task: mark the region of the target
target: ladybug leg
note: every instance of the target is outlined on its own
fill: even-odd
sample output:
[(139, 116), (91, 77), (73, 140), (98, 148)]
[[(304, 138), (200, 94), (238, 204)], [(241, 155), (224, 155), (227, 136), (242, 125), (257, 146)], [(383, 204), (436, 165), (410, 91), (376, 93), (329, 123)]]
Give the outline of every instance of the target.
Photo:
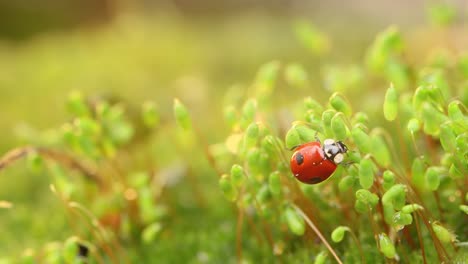
[(348, 167), (354, 164), (356, 164), (356, 162), (354, 161), (349, 161), (339, 164), (343, 166), (345, 167)]

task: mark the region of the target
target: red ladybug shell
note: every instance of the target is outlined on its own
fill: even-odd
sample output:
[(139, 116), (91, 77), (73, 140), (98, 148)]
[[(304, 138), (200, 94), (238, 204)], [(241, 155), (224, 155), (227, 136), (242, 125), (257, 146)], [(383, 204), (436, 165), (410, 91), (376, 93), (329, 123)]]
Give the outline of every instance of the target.
[(317, 142), (310, 142), (299, 146), (293, 154), (291, 158), (290, 163), (291, 170), (295, 177), (300, 181), (309, 184), (316, 184), (321, 182), (329, 178), (336, 169), (337, 165), (330, 160), (325, 157), (322, 147), (320, 142), (316, 141)]

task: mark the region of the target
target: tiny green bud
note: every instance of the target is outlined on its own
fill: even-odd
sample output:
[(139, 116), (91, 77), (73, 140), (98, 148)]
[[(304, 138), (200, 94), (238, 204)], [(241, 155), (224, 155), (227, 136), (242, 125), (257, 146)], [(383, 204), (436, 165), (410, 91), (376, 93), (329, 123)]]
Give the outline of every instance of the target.
[(353, 177), (349, 175), (344, 177), (340, 180), (340, 181), (338, 185), (340, 192), (344, 192), (350, 188), (354, 185), (354, 177)]
[(396, 212), (393, 216), (393, 224), (394, 226), (398, 226), (402, 228), (404, 226), (409, 225), (412, 223), (413, 219), (411, 215), (412, 214), (401, 212)]
[(307, 110), (311, 110), (314, 112), (312, 113), (318, 114), (323, 112), (323, 106), (315, 100), (310, 97), (306, 97), (304, 100), (304, 106), (305, 106)]
[(420, 121), (416, 118), (413, 118), (408, 121), (408, 123), (407, 128), (409, 132), (413, 134), (419, 131), (421, 127)]
[(421, 190), (424, 188), (425, 184), (425, 176), (424, 178), (425, 170), (425, 166), (423, 160), (420, 158), (415, 158), (413, 161), (411, 170), (412, 174), (411, 180), (414, 185), (419, 189)]
[(269, 186), (264, 184), (260, 188), (257, 192), (256, 196), (256, 200), (261, 204), (267, 203), (269, 199), (270, 201), (271, 195), (271, 194), (269, 190)]
[(257, 101), (254, 99), (248, 99), (244, 104), (242, 108), (241, 123), (242, 128), (245, 129), (246, 127), (247, 126), (255, 120), (255, 117), (257, 109)]
[(275, 154), (277, 150), (277, 146), (275, 146), (276, 142), (275, 141), (275, 137), (271, 135), (266, 135), (262, 140), (261, 145), (262, 149), (267, 153), (270, 155), (274, 155)]
[(269, 186), (270, 192), (274, 195), (279, 195), (281, 192), (281, 182), (280, 173), (277, 171), (273, 171), (275, 172), (270, 173), (269, 178)]
[(302, 143), (300, 136), (296, 128), (293, 126), (287, 133), (285, 137), (285, 139), (286, 147), (289, 149), (293, 148), (293, 147), (301, 145)]
[(396, 209), (400, 209), (404, 206), (406, 193), (406, 186), (401, 184), (396, 184), (391, 187), (388, 191), (386, 191), (382, 197), (382, 202), (384, 205), (387, 204), (393, 204)]
[(74, 263), (77, 257), (79, 248), (78, 250), (77, 238), (75, 237), (70, 237), (64, 242), (63, 249), (63, 257), (66, 263)]
[(261, 157), (261, 153), (259, 149), (257, 148), (251, 148), (247, 153), (247, 157), (246, 157), (248, 168), (253, 175), (256, 176), (261, 172), (261, 163), (259, 162)]
[(341, 114), (339, 113), (338, 113), (332, 118), (331, 123), (331, 128), (336, 139), (339, 140), (344, 140), (347, 138), (349, 131)]
[(245, 141), (247, 149), (255, 146), (259, 136), (259, 127), (257, 123), (252, 123), (247, 127), (246, 131), (245, 135), (246, 135)]
[(419, 86), (415, 91), (413, 97), (412, 104), (414, 109), (418, 111), (420, 110), (424, 102), (426, 102), (429, 98), (430, 96), (428, 90), (426, 86)]
[(402, 207), (401, 212), (405, 213), (409, 213), (409, 214), (414, 212), (418, 210), (422, 210), (424, 209), (421, 205), (417, 204), (413, 203), (415, 204), (410, 204), (403, 206), (403, 209)]
[(423, 129), (425, 133), (433, 136), (437, 136), (439, 133), (440, 125), (446, 121), (447, 121), (447, 117), (433, 106), (432, 104), (425, 102), (427, 103), (423, 103), (422, 110), (422, 116), (421, 116), (424, 122), (424, 124)]
[(73, 91), (69, 96), (67, 102), (67, 109), (73, 114), (79, 117), (88, 116), (90, 116), (90, 110), (83, 97), (81, 93), (77, 91)]
[(155, 105), (154, 102), (148, 101), (142, 105), (142, 118), (143, 122), (147, 127), (152, 128), (153, 128), (158, 125), (160, 119), (159, 114)]
[(428, 11), (428, 15), (432, 23), (433, 23), (440, 26), (446, 26), (450, 24), (454, 21), (456, 17), (456, 12), (457, 14), (455, 7), (448, 4), (448, 3), (441, 2), (439, 3), (434, 3), (429, 6)]
[(367, 125), (369, 121), (369, 118), (367, 114), (363, 112), (358, 112), (353, 115), (352, 122), (353, 125), (358, 124), (362, 124)]
[(307, 126), (303, 125), (294, 125), (294, 127), (297, 131), (302, 142), (307, 142), (314, 141), (317, 132)]
[(380, 247), (380, 251), (388, 258), (394, 258), (396, 254), (395, 248), (393, 244), (389, 238), (385, 233), (382, 233), (378, 235), (379, 243)]
[(392, 121), (396, 119), (398, 112), (398, 95), (396, 90), (393, 85), (392, 83), (386, 92), (383, 107), (384, 116), (388, 121)]
[(367, 204), (373, 207), (374, 206), (377, 204), (379, 199), (377, 195), (365, 189), (359, 189), (355, 194), (357, 199), (365, 204)]
[(381, 166), (386, 167), (386, 168), (390, 166), (391, 162), (391, 156), (386, 143), (385, 142), (382, 137), (376, 135), (371, 138), (372, 144), (371, 153), (376, 160)]
[(313, 55), (319, 55), (317, 56), (323, 55), (328, 52), (329, 48), (329, 39), (324, 33), (320, 32), (318, 28), (304, 21), (301, 21), (295, 24), (295, 32), (298, 37), (305, 46), (311, 51)]
[(322, 122), (324, 130), (326, 136), (331, 136), (333, 133), (331, 129), (331, 121), (334, 116), (337, 112), (336, 111), (332, 109), (328, 109), (322, 113)]
[(295, 64), (290, 64), (286, 66), (285, 73), (285, 79), (288, 84), (295, 87), (303, 87), (307, 84), (308, 78), (307, 73), (303, 67), (301, 65), (294, 63)]
[(450, 243), (455, 241), (456, 240), (456, 236), (450, 231), (438, 223), (436, 222), (434, 222), (431, 224), (435, 234), (439, 238), (441, 242), (446, 243)]
[(347, 117), (351, 116), (352, 112), (351, 106), (348, 103), (344, 98), (344, 97), (337, 93), (335, 93), (330, 97), (329, 102), (330, 104), (336, 111), (344, 113)]
[(351, 131), (351, 135), (353, 139), (354, 142), (359, 149), (362, 153), (369, 153), (371, 149), (371, 141), (370, 136), (357, 126), (355, 126)]
[(391, 188), (395, 183), (395, 176), (393, 172), (388, 170), (386, 170), (383, 174), (383, 182), (382, 184), (384, 189), (387, 190)]
[(238, 187), (242, 185), (246, 177), (243, 169), (240, 165), (236, 164), (234, 164), (231, 168), (231, 180), (233, 184), (233, 185)]
[(235, 201), (237, 197), (238, 194), (237, 191), (232, 184), (230, 180), (228, 175), (224, 174), (225, 175), (222, 175), (219, 181), (219, 185), (224, 195), (227, 199), (231, 201)]
[(356, 200), (355, 203), (355, 210), (360, 213), (365, 213), (369, 210), (369, 206), (365, 203), (359, 200)]
[(462, 120), (464, 119), (464, 115), (460, 108), (461, 102), (457, 101), (453, 101), (449, 103), (448, 108), (448, 115), (450, 119), (454, 121), (458, 120)]
[(439, 171), (434, 167), (429, 167), (426, 171), (425, 175), (426, 183), (430, 190), (432, 191), (436, 191), (438, 188), (440, 184), (440, 178)]
[(369, 159), (362, 159), (359, 165), (359, 181), (361, 186), (365, 189), (369, 189), (373, 184), (374, 179), (373, 164), (371, 160)]
[(345, 226), (340, 226), (336, 228), (335, 228), (332, 233), (331, 235), (332, 241), (334, 241), (336, 243), (341, 242), (343, 239), (346, 231), (350, 231), (349, 227)]
[(271, 61), (261, 66), (257, 73), (255, 83), (257, 86), (260, 92), (265, 94), (268, 95), (270, 94), (276, 81), (280, 67), (280, 63), (277, 61)]
[(304, 219), (293, 209), (294, 208), (288, 207), (284, 210), (284, 215), (289, 228), (293, 234), (300, 236), (303, 235), (305, 231), (305, 224)]
[(440, 126), (440, 133), (439, 135), (441, 144), (444, 150), (448, 152), (452, 152), (455, 148), (456, 144), (456, 135), (454, 134), (452, 129), (449, 123), (445, 123)]
[(236, 110), (234, 106), (230, 105), (229, 105), (225, 107), (223, 112), (224, 114), (224, 118), (228, 125), (232, 128), (237, 124), (237, 119), (238, 119)]
[(459, 208), (461, 211), (468, 215), (468, 205), (460, 205)]
[(449, 172), (450, 177), (454, 178), (455, 179), (460, 179), (464, 176), (456, 166), (457, 165), (454, 164), (450, 165)]
[(83, 118), (77, 118), (74, 123), (75, 125), (83, 135), (89, 137), (93, 137), (97, 136), (100, 132), (101, 129), (98, 123), (94, 120), (90, 118), (86, 117), (81, 117)]
[(39, 171), (42, 169), (44, 162), (42, 157), (35, 151), (34, 151), (30, 153), (29, 153), (27, 157), (28, 164), (32, 171), (38, 172)]
[(176, 98), (175, 100), (174, 98), (174, 103), (173, 108), (175, 117), (178, 124), (182, 129), (187, 131), (190, 130), (192, 125), (189, 113), (186, 107)]
[(314, 263), (315, 264), (325, 264), (326, 262), (327, 257), (327, 253), (323, 251), (321, 251), (316, 257)]
[(160, 223), (156, 222), (151, 224), (150, 224), (144, 228), (141, 235), (141, 239), (144, 244), (151, 244), (155, 239), (162, 229), (162, 225)]

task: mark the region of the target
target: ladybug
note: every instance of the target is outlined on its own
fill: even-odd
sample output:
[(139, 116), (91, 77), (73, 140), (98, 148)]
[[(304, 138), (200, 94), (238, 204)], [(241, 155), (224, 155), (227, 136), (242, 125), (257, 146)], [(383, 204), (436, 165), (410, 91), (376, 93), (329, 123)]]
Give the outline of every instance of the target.
[(346, 145), (342, 142), (329, 139), (324, 140), (323, 145), (317, 138), (317, 141), (306, 143), (293, 148), (295, 151), (292, 156), (290, 162), (291, 171), (298, 180), (304, 183), (311, 184), (317, 184), (329, 178), (336, 169), (337, 165), (343, 161), (344, 157), (344, 153), (346, 153), (348, 149)]

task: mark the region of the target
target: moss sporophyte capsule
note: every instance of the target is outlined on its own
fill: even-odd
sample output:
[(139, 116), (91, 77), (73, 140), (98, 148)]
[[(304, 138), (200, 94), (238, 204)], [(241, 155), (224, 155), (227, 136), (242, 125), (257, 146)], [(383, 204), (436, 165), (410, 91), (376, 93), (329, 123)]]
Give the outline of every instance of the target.
[(332, 139), (326, 139), (322, 145), (320, 141), (311, 142), (298, 146), (294, 148), (295, 151), (292, 156), (290, 162), (291, 171), (298, 180), (304, 183), (311, 184), (317, 184), (329, 178), (336, 169), (338, 164), (342, 162), (344, 158), (344, 153), (346, 153), (348, 149), (345, 144), (340, 141), (336, 141)]

